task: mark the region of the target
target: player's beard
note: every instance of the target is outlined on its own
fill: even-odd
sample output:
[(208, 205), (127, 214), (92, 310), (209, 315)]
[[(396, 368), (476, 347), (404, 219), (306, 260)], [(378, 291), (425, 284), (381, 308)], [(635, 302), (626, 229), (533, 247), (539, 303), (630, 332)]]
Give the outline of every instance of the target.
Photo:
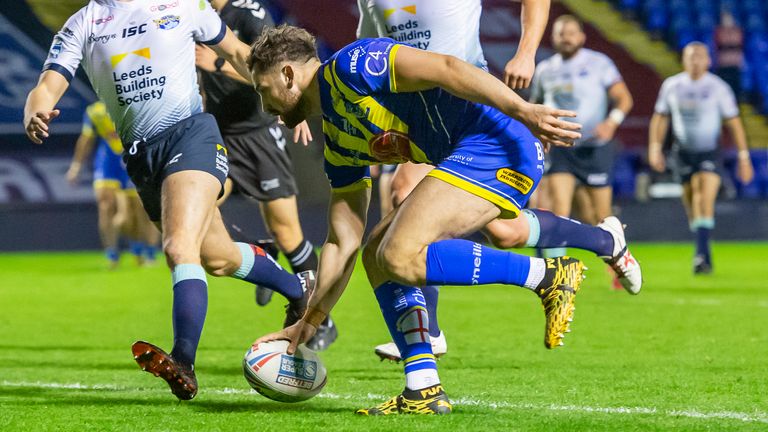
[(303, 105), (301, 97), (285, 89), (283, 95), (286, 102), (286, 107), (280, 117), (288, 128), (293, 128), (306, 119), (306, 116), (304, 112)]
[(560, 42), (556, 48), (558, 52), (563, 57), (567, 59), (573, 56), (583, 45), (583, 43), (568, 43)]

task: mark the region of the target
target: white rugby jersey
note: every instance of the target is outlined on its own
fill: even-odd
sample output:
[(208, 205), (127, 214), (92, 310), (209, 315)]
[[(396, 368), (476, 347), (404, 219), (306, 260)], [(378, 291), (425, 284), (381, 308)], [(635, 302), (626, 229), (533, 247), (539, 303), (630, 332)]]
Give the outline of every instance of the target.
[(91, 0), (88, 4), (72, 16), (54, 38), (43, 69), (59, 72), (70, 80), (81, 63), (99, 99), (104, 101), (125, 146), (136, 140), (151, 137), (191, 115), (202, 112), (202, 102), (198, 87), (195, 65), (195, 41), (214, 45), (223, 39), (227, 28), (206, 0)]
[(480, 18), (482, 9), (480, 0), (357, 0), (361, 15), (357, 31), (357, 38), (390, 37), (398, 42), (418, 48), (438, 53), (452, 55), (487, 70), (487, 65), (481, 47), (479, 33)]
[(682, 72), (668, 78), (663, 83), (655, 107), (657, 113), (671, 116), (672, 128), (676, 143), (685, 150), (700, 152), (713, 150), (717, 147), (721, 131), (722, 120), (739, 116), (739, 110), (734, 93), (728, 84), (714, 74), (707, 72), (697, 80), (693, 81), (687, 72)]
[(577, 118), (565, 120), (581, 123), (582, 127), (582, 138), (575, 145), (594, 146), (606, 144), (592, 138), (595, 127), (605, 120), (610, 102), (608, 88), (623, 80), (613, 61), (604, 54), (582, 47), (574, 56), (565, 61), (559, 53), (541, 62), (537, 65), (532, 84), (531, 98), (551, 107), (575, 111)]

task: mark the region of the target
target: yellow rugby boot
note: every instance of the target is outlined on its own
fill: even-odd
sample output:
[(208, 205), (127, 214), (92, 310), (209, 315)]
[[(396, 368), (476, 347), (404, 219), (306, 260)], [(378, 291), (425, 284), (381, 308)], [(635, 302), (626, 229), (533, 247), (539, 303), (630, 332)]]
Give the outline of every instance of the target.
[(419, 390), (414, 391), (406, 389), (400, 394), (375, 407), (357, 410), (355, 414), (362, 415), (379, 415), (402, 414), (441, 415), (450, 414), (452, 410), (452, 406), (441, 385), (437, 385)]
[(565, 256), (552, 259), (546, 259), (546, 274), (541, 286), (535, 290), (542, 302), (546, 318), (544, 344), (549, 349), (563, 345), (562, 339), (569, 330), (569, 325), (573, 318), (575, 297), (584, 278), (583, 272), (585, 268), (582, 262), (574, 258)]

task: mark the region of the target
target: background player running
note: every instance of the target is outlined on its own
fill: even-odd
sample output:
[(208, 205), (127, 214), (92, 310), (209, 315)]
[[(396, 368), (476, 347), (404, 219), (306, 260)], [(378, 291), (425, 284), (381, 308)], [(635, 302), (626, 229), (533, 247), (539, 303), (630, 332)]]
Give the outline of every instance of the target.
[[(572, 204), (577, 183), (582, 185), (590, 198), (592, 219), (585, 221), (593, 225), (612, 215), (612, 186), (614, 159), (614, 145), (613, 140), (616, 130), (633, 106), (633, 99), (613, 61), (604, 54), (583, 47), (586, 37), (580, 21), (572, 15), (562, 15), (555, 20), (552, 30), (552, 40), (557, 54), (539, 63), (532, 84), (531, 101), (562, 109), (574, 110), (578, 115), (577, 119), (583, 126), (583, 137), (571, 148), (552, 148), (549, 153), (549, 166), (545, 174), (553, 212), (559, 216), (570, 217)], [(565, 254), (564, 249), (556, 252), (550, 251), (551, 257)]]
[[(194, 370), (195, 357), (207, 310), (207, 284), (205, 272), (217, 276), (230, 276), (272, 288), (290, 299), (285, 325), (295, 322), (303, 313), (306, 305), (305, 289), (311, 287), (314, 279), (312, 272), (301, 273), (298, 277), (286, 272), (260, 248), (242, 243), (233, 243), (224, 226), (216, 202), (221, 193), (228, 170), (227, 151), (213, 117), (203, 112), (195, 67), (195, 41), (210, 45), (245, 77), (250, 77), (245, 61), (250, 49), (235, 37), (207, 2), (179, 1), (161, 7), (149, 0), (93, 0), (69, 18), (55, 37), (38, 83), (28, 96), (24, 112), (24, 125), (28, 138), (39, 144), (50, 135), (50, 122), (60, 114), (55, 107), (81, 63), (96, 93), (105, 104), (124, 146), (127, 169), (151, 220), (161, 227), (164, 253), (172, 273), (174, 345), (170, 355), (148, 342), (138, 341), (131, 348), (141, 369), (165, 379), (178, 399), (193, 399), (198, 388)], [(109, 43), (97, 43), (89, 35), (109, 35)]]
[[(289, 129), (278, 122), (278, 117), (261, 111), (261, 103), (250, 82), (245, 80), (223, 57), (218, 57), (214, 51), (202, 45), (196, 45), (196, 64), (202, 71), (202, 86), (205, 97), (205, 110), (214, 115), (228, 151), (229, 174), (225, 184), (225, 192), (220, 203), (232, 192), (233, 187), (241, 193), (257, 201), (265, 224), (277, 246), (286, 256), (294, 273), (317, 270), (317, 256), (313, 245), (305, 238), (300, 224), (296, 198), (298, 192), (287, 144)], [(211, 4), (223, 21), (242, 42), (252, 44), (265, 28), (274, 26), (271, 14), (264, 4), (253, 1), (212, 0)], [(307, 346), (314, 350), (324, 350), (337, 338), (337, 329), (330, 318), (318, 330), (317, 336), (308, 342)], [(265, 287), (256, 286), (256, 301), (261, 305), (267, 304), (273, 291)]]
[(249, 62), (255, 84), (266, 110), (280, 115), (290, 127), (312, 115), (322, 114), (325, 139), (325, 169), (332, 186), (328, 239), (321, 253), (317, 284), (307, 313), (296, 325), (258, 340), (291, 339), (290, 351), (309, 338), (337, 301), (348, 283), (362, 239), (370, 197), (368, 165), (409, 161), (437, 164), (437, 168), (422, 180), (407, 200), (374, 228), (363, 251), (363, 263), (392, 336), (405, 360), (406, 388), (402, 394), (375, 408), (360, 410), (360, 414), (449, 413), (452, 407), (441, 387), (429, 339), (424, 297), (418, 287), (427, 284), (465, 285), (502, 283), (527, 287), (541, 296), (546, 314), (545, 346), (552, 348), (560, 344), (572, 317), (574, 296), (581, 283), (583, 264), (569, 257), (547, 261), (492, 249), (470, 241), (455, 239), (481, 228), (496, 217), (517, 217), (541, 175), (543, 156), (540, 142), (514, 117), (522, 119), (546, 144), (565, 145), (577, 138), (579, 125), (558, 119), (576, 114), (527, 103), (497, 79), (459, 59), (395, 44), (392, 39), (366, 39), (349, 45), (321, 64), (315, 52), (314, 38), (302, 29), (285, 26), (266, 30), (253, 47)]
[(682, 60), (684, 71), (665, 80), (660, 90), (649, 129), (649, 163), (655, 171), (663, 172), (666, 168), (662, 147), (671, 120), (677, 161), (676, 168), (683, 182), (684, 190), (682, 198), (691, 231), (696, 234), (696, 245), (692, 271), (696, 274), (706, 274), (712, 272), (712, 260), (710, 246), (710, 234), (715, 224), (715, 203), (720, 185), (720, 159), (718, 147), (722, 122), (727, 127), (738, 150), (737, 178), (745, 184), (751, 182), (754, 174), (745, 133), (734, 94), (730, 86), (721, 79), (708, 71), (711, 61), (707, 46), (699, 42), (693, 42), (684, 47)]
[(72, 161), (66, 175), (68, 181), (73, 184), (77, 181), (86, 160), (93, 154), (93, 186), (98, 212), (98, 225), (101, 242), (111, 269), (116, 268), (120, 257), (118, 241), (123, 234), (129, 241), (129, 249), (136, 258), (139, 265), (154, 263), (160, 233), (147, 217), (142, 207), (134, 186), (129, 178), (121, 158), (122, 144), (113, 123), (106, 110), (106, 106), (101, 102), (95, 102), (87, 107), (84, 115), (82, 131), (77, 141)]

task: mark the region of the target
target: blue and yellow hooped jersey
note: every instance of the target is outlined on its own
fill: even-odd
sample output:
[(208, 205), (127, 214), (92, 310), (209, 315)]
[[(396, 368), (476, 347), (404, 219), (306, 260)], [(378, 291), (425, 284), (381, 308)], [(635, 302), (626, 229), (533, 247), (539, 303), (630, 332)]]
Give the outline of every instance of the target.
[(84, 117), (82, 131), (82, 135), (91, 137), (95, 134), (98, 139), (99, 145), (107, 145), (112, 152), (116, 155), (121, 155), (123, 151), (122, 143), (117, 133), (116, 128), (106, 109), (106, 105), (102, 101), (97, 101), (87, 107)]
[(322, 64), (319, 71), (325, 145), (325, 170), (334, 190), (352, 189), (370, 184), (368, 165), (409, 162), (437, 164), (450, 155), (459, 142), (487, 141), (502, 134), (509, 126), (525, 129), (523, 125), (491, 107), (461, 99), (440, 88), (416, 92), (398, 93), (395, 71), (395, 57), (402, 46), (391, 39), (378, 38), (359, 40), (343, 48)]

